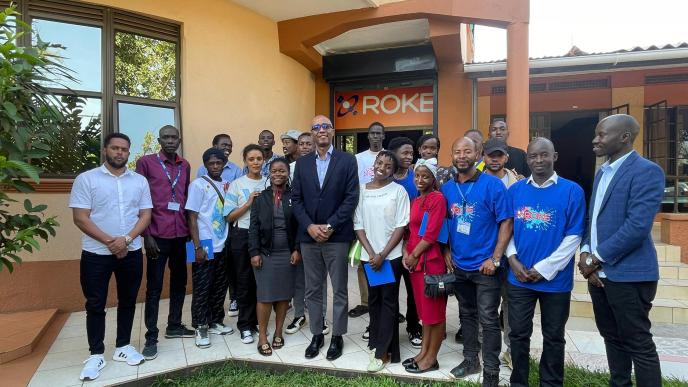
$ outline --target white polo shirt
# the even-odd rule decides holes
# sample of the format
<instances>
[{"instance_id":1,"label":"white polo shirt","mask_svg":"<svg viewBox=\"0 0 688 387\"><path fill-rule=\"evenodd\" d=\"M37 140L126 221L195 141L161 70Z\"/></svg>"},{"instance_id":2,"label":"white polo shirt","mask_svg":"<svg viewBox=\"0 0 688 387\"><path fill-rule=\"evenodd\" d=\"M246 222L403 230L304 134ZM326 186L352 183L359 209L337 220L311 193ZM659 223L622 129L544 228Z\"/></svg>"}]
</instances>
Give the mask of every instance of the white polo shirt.
<instances>
[{"instance_id":1,"label":"white polo shirt","mask_svg":"<svg viewBox=\"0 0 688 387\"><path fill-rule=\"evenodd\" d=\"M131 231L138 220L140 210L153 208L149 186L147 180L142 176L133 171L127 169L121 176L114 176L103 164L101 166L82 173L75 178L70 197L69 208L91 209L90 218L101 231L114 237L122 236ZM95 254L104 255L112 255L107 246L84 234L82 238L82 249ZM130 252L141 248L141 237L137 236L127 248Z\"/></svg>"}]
</instances>

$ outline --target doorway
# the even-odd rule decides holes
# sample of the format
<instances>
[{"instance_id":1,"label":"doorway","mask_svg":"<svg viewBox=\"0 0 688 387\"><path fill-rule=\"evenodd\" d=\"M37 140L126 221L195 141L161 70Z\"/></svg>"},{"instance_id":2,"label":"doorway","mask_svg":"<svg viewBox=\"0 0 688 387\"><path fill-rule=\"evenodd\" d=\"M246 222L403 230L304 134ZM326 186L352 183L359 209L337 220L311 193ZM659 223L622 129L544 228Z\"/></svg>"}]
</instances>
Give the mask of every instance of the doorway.
<instances>
[{"instance_id":1,"label":"doorway","mask_svg":"<svg viewBox=\"0 0 688 387\"><path fill-rule=\"evenodd\" d=\"M584 189L586 200L590 199L594 179L596 160L591 144L596 126L599 121L599 111L594 111L556 112L550 113L551 119L551 139L558 154L558 159L555 165L555 169L560 176L578 183Z\"/></svg>"}]
</instances>

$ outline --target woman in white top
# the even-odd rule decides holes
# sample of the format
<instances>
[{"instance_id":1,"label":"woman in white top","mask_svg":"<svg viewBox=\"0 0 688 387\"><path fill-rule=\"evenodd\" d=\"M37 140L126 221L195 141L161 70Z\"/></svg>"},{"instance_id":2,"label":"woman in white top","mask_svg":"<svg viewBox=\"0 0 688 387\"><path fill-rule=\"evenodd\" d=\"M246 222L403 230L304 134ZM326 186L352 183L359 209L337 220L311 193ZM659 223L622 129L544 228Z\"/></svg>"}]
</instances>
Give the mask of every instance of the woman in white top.
<instances>
[{"instance_id":1,"label":"woman in white top","mask_svg":"<svg viewBox=\"0 0 688 387\"><path fill-rule=\"evenodd\" d=\"M393 153L383 150L376 157L373 170L374 176L371 182L361 186L361 193L359 197L359 203L354 216L354 227L356 235L362 246L361 260L364 264L369 286L370 335L368 345L374 355L368 367L368 371L375 372L382 370L387 362L400 362L398 317L399 305L398 297L399 283L403 268L401 260L402 252L402 238L409 219L410 206L408 195L403 187L393 181L393 173L398 169L398 161ZM390 266L393 274L393 281L373 286L370 286L371 281L376 283L376 278L388 268L384 266Z\"/></svg>"},{"instance_id":2,"label":"woman in white top","mask_svg":"<svg viewBox=\"0 0 688 387\"><path fill-rule=\"evenodd\" d=\"M267 185L267 178L261 176L261 170L265 159L263 151L257 144L248 144L243 151L243 158L249 173L231 182L225 201L224 214L228 222L232 227L230 233L230 245L233 268L235 273L235 289L239 312L237 323L237 327L241 334L242 343L249 344L254 342L252 332L257 331L256 298L256 284L251 264L251 259L248 249L248 232L250 225L250 209L254 200Z\"/></svg>"}]
</instances>

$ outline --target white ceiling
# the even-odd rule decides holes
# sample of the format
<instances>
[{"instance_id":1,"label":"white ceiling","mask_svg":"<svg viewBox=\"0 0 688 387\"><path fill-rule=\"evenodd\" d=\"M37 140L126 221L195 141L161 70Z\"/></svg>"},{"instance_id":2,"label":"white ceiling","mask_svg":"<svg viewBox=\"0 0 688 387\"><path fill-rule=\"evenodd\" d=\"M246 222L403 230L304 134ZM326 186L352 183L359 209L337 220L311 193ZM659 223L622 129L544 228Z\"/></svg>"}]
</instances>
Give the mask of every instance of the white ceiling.
<instances>
[{"instance_id":1,"label":"white ceiling","mask_svg":"<svg viewBox=\"0 0 688 387\"><path fill-rule=\"evenodd\" d=\"M280 21L308 16L363 8L376 7L382 4L399 1L401 0L233 0L234 2L252 10L273 20Z\"/></svg>"},{"instance_id":2,"label":"white ceiling","mask_svg":"<svg viewBox=\"0 0 688 387\"><path fill-rule=\"evenodd\" d=\"M357 52L414 45L429 41L429 23L427 19L411 20L387 23L350 30L338 36L316 45L314 48L323 56L327 55Z\"/></svg>"}]
</instances>

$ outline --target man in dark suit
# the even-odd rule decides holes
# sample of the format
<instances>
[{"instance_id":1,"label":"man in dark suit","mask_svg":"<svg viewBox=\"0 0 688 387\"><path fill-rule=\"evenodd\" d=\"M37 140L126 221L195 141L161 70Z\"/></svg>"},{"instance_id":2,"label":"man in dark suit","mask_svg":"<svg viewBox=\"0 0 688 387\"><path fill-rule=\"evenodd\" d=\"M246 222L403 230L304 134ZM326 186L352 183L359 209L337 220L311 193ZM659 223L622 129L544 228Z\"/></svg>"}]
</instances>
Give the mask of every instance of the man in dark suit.
<instances>
[{"instance_id":1,"label":"man in dark suit","mask_svg":"<svg viewBox=\"0 0 688 387\"><path fill-rule=\"evenodd\" d=\"M330 120L326 116L318 115L312 119L312 136L316 147L316 151L297 159L293 184L293 203L294 211L299 223L298 239L301 243L306 285L305 295L307 308L310 313L310 328L313 338L305 353L306 358L313 358L317 356L320 348L324 346L322 305L325 301L322 289L326 284L328 272L333 286L333 336L326 356L327 360L334 360L341 356L343 348L342 335L347 332L348 291L347 286L348 277L347 256L349 246L354 237L352 217L358 203L359 191L357 164L354 156L333 148L334 129Z\"/></svg>"},{"instance_id":2,"label":"man in dark suit","mask_svg":"<svg viewBox=\"0 0 688 387\"><path fill-rule=\"evenodd\" d=\"M592 299L596 325L604 339L611 376L610 386L631 386L631 371L634 367L637 386L661 386L662 380L659 359L650 329L651 325L649 314L657 289L659 274L656 252L651 236L651 231L655 215L660 207L665 183L664 173L658 165L640 156L633 149L633 142L639 132L639 124L631 115L617 114L605 118L597 125L592 143L594 152L598 157L607 156L607 160L596 174L588 214L588 222L582 244L579 270L589 280L588 288Z\"/></svg>"},{"instance_id":3,"label":"man in dark suit","mask_svg":"<svg viewBox=\"0 0 688 387\"><path fill-rule=\"evenodd\" d=\"M527 159L525 151L521 149L507 145L508 159L507 163L506 163L504 168L514 170L521 176L530 176L531 172L527 163ZM489 139L498 139L503 141L508 144L509 131L506 123L501 120L494 120L489 129Z\"/></svg>"}]
</instances>

